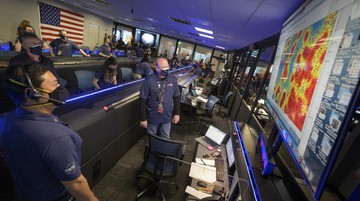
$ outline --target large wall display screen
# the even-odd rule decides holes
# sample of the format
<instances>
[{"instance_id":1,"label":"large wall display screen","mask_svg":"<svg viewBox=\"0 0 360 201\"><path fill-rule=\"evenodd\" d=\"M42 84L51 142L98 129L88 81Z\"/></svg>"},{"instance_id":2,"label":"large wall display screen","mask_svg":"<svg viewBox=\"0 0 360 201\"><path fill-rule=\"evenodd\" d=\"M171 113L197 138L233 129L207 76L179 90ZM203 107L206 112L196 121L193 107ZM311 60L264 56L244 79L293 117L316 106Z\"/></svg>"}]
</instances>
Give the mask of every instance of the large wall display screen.
<instances>
[{"instance_id":1,"label":"large wall display screen","mask_svg":"<svg viewBox=\"0 0 360 201\"><path fill-rule=\"evenodd\" d=\"M136 29L135 37L135 41L136 43L140 43L144 45L148 45L148 44L153 48L157 48L159 44L159 34L154 33L139 29Z\"/></svg>"},{"instance_id":2,"label":"large wall display screen","mask_svg":"<svg viewBox=\"0 0 360 201\"><path fill-rule=\"evenodd\" d=\"M339 137L343 130L341 126L344 121L350 103L359 80L360 64L360 0L315 0L303 6L285 22L280 37L267 97L266 105L271 113L290 152L310 187L315 198L319 197L333 160L336 154L334 151Z\"/></svg>"}]
</instances>

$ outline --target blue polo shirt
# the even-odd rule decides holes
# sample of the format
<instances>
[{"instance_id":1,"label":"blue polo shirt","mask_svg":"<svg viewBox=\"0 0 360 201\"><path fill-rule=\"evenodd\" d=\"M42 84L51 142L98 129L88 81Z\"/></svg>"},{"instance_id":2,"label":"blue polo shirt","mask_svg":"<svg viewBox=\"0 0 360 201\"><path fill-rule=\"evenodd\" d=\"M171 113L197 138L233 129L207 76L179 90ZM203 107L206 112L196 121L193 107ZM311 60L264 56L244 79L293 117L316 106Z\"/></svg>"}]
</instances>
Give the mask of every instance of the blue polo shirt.
<instances>
[{"instance_id":1,"label":"blue polo shirt","mask_svg":"<svg viewBox=\"0 0 360 201\"><path fill-rule=\"evenodd\" d=\"M149 63L147 62L143 62L139 64L135 67L134 72L135 73L136 73L142 76L142 77L146 77L149 76L153 72Z\"/></svg>"},{"instance_id":2,"label":"blue polo shirt","mask_svg":"<svg viewBox=\"0 0 360 201\"><path fill-rule=\"evenodd\" d=\"M104 54L105 55L110 56L111 52L111 47L109 46L107 46L103 44L103 45L100 46L99 51L100 52Z\"/></svg>"},{"instance_id":3,"label":"blue polo shirt","mask_svg":"<svg viewBox=\"0 0 360 201\"><path fill-rule=\"evenodd\" d=\"M109 83L105 82L104 76L105 68L104 66L100 67L95 73L95 78L99 80L98 81L97 84L99 85L101 89L113 86L112 82L111 81L112 81L112 77L114 76L111 72L109 75L109 80L110 82Z\"/></svg>"},{"instance_id":4,"label":"blue polo shirt","mask_svg":"<svg viewBox=\"0 0 360 201\"><path fill-rule=\"evenodd\" d=\"M75 50L79 51L80 49L73 41L69 40L63 41L62 39L58 38L54 40L50 43L50 46L55 49L54 52L55 55L58 55L58 53L61 49L61 56L70 57L72 56L74 50Z\"/></svg>"},{"instance_id":5,"label":"blue polo shirt","mask_svg":"<svg viewBox=\"0 0 360 201\"><path fill-rule=\"evenodd\" d=\"M66 190L60 181L70 181L76 179L81 175L80 164L82 140L78 134L69 128L60 123L58 118L52 115L32 112L18 107L15 111L8 113L0 118L0 142L13 179L19 200L53 200L66 194Z\"/></svg>"},{"instance_id":6,"label":"blue polo shirt","mask_svg":"<svg viewBox=\"0 0 360 201\"><path fill-rule=\"evenodd\" d=\"M144 80L140 92L140 98L145 99L146 101L146 109L147 121L152 124L159 124L171 122L172 118L172 112L173 98L179 96L180 94L178 85L177 80L175 76L171 74L166 77L166 79L162 79L158 78L157 74L152 74ZM164 93L163 108L164 109L163 113L158 113L158 106L161 100L158 98L159 90L159 84Z\"/></svg>"}]
</instances>

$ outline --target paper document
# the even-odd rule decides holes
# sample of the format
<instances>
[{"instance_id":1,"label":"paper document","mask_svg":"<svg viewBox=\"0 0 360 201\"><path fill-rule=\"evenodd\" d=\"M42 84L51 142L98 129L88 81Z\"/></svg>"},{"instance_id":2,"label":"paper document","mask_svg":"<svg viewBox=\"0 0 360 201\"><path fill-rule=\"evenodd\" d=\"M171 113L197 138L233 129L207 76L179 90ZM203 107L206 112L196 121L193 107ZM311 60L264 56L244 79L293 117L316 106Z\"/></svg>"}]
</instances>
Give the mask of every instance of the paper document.
<instances>
[{"instance_id":1,"label":"paper document","mask_svg":"<svg viewBox=\"0 0 360 201\"><path fill-rule=\"evenodd\" d=\"M189 176L200 180L205 181L209 183L214 183L216 180L216 169L217 168L204 165L202 165L192 162L190 171Z\"/></svg>"},{"instance_id":2,"label":"paper document","mask_svg":"<svg viewBox=\"0 0 360 201\"><path fill-rule=\"evenodd\" d=\"M210 197L213 195L205 193L197 190L194 188L190 186L187 186L185 192L195 197L200 200L201 199L208 197Z\"/></svg>"},{"instance_id":3,"label":"paper document","mask_svg":"<svg viewBox=\"0 0 360 201\"><path fill-rule=\"evenodd\" d=\"M200 102L206 103L208 100L209 99L206 99L200 96L197 97Z\"/></svg>"},{"instance_id":4,"label":"paper document","mask_svg":"<svg viewBox=\"0 0 360 201\"><path fill-rule=\"evenodd\" d=\"M199 164L210 166L215 166L215 160L207 159L196 158L196 163Z\"/></svg>"}]
</instances>

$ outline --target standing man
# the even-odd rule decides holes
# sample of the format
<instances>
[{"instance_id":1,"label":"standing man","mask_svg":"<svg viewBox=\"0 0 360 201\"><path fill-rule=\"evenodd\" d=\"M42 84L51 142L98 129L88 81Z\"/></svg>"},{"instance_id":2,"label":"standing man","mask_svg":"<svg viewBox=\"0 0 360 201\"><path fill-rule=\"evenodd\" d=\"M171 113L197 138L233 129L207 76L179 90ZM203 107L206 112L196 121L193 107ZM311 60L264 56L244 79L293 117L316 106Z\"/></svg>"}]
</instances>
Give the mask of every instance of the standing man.
<instances>
[{"instance_id":1,"label":"standing man","mask_svg":"<svg viewBox=\"0 0 360 201\"><path fill-rule=\"evenodd\" d=\"M170 139L171 122L177 124L180 119L180 94L178 86L177 80L174 75L169 74L169 64L165 58L158 58L156 62L156 73L148 77L143 83L140 93L140 126L147 128L147 132L150 134L157 135L164 138ZM175 105L173 110L172 105Z\"/></svg>"},{"instance_id":2,"label":"standing man","mask_svg":"<svg viewBox=\"0 0 360 201\"><path fill-rule=\"evenodd\" d=\"M60 87L56 78L46 67L40 64L33 64L30 66L10 66L6 71L7 78L5 81L5 87L7 94L17 106L16 110L5 115L0 118L0 144L9 167L11 175L15 185L16 193L16 200L23 201L52 200L69 200L73 197L79 200L94 201L98 201L89 187L87 180L82 174L80 169L81 161L81 150L82 140L78 134L61 123L57 117L51 114L58 104L62 104L69 97L64 92L64 88Z\"/></svg>"},{"instance_id":3,"label":"standing man","mask_svg":"<svg viewBox=\"0 0 360 201\"><path fill-rule=\"evenodd\" d=\"M82 55L86 57L91 57L81 49L72 41L68 39L68 36L66 31L64 30L60 30L59 33L60 38L58 38L54 40L50 43L50 48L49 46L51 56L56 56L54 55L60 56L71 57L74 50L75 50L79 51ZM55 48L55 53L54 51Z\"/></svg>"}]
</instances>

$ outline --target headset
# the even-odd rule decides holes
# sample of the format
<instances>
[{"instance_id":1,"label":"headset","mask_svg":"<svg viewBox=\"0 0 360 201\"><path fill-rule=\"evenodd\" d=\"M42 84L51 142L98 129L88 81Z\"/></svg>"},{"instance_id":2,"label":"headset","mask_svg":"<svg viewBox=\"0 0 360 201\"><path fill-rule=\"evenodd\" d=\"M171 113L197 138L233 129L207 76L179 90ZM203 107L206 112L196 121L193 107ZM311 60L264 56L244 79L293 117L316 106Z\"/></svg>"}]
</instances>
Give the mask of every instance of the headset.
<instances>
[{"instance_id":1,"label":"headset","mask_svg":"<svg viewBox=\"0 0 360 201\"><path fill-rule=\"evenodd\" d=\"M30 88L30 94L29 92L28 97L31 99L35 99L42 98L61 104L65 104L65 102L48 97L41 95L41 91L40 93L33 85L31 80L25 67L23 66L22 66L25 78Z\"/></svg>"}]
</instances>

